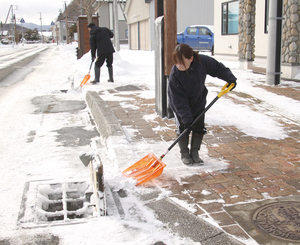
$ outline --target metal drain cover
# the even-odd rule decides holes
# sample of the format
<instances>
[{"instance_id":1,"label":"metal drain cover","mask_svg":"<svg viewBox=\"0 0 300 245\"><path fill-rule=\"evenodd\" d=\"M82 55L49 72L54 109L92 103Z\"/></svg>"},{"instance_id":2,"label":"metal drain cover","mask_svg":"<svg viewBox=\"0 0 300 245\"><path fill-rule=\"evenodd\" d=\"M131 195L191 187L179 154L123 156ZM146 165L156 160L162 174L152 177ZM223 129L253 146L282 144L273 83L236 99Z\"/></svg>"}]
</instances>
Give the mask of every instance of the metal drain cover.
<instances>
[{"instance_id":1,"label":"metal drain cover","mask_svg":"<svg viewBox=\"0 0 300 245\"><path fill-rule=\"evenodd\" d=\"M115 88L116 90L121 92L122 91L134 91L143 90L137 86L133 85L125 85L127 86L123 86Z\"/></svg>"},{"instance_id":2,"label":"metal drain cover","mask_svg":"<svg viewBox=\"0 0 300 245\"><path fill-rule=\"evenodd\" d=\"M276 202L278 203L273 203L262 206L255 211L253 215L252 219L255 225L261 230L267 233L273 237L284 240L294 242L300 242L300 202Z\"/></svg>"},{"instance_id":3,"label":"metal drain cover","mask_svg":"<svg viewBox=\"0 0 300 245\"><path fill-rule=\"evenodd\" d=\"M73 182L64 182L60 183L49 181L28 182L24 191L21 209L19 216L19 221L22 227L25 228L41 227L50 225L58 225L65 224L86 222L86 219L93 217L94 209L95 205L90 201L92 193L90 190L90 186L85 181Z\"/></svg>"}]
</instances>

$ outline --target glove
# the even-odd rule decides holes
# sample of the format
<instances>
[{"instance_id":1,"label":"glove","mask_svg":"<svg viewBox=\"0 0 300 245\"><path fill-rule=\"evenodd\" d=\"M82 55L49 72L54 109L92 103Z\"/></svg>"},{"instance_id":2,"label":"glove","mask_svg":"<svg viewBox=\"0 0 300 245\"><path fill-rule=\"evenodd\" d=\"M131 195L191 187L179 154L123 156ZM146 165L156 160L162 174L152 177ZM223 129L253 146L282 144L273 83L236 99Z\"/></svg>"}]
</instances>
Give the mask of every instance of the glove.
<instances>
[{"instance_id":1,"label":"glove","mask_svg":"<svg viewBox=\"0 0 300 245\"><path fill-rule=\"evenodd\" d=\"M236 81L235 80L229 81L228 82L227 88L232 84L234 84L233 88L229 91L232 91L236 86Z\"/></svg>"},{"instance_id":2,"label":"glove","mask_svg":"<svg viewBox=\"0 0 300 245\"><path fill-rule=\"evenodd\" d=\"M92 57L92 62L94 62L95 58L96 57Z\"/></svg>"}]
</instances>

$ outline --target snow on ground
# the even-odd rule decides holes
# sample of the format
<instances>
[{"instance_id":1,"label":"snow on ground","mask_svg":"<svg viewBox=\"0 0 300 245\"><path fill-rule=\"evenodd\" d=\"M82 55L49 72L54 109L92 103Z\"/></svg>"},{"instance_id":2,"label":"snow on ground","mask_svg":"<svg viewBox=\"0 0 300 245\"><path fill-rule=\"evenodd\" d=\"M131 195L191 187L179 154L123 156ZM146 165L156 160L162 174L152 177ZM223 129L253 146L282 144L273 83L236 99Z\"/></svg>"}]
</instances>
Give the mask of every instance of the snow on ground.
<instances>
[{"instance_id":1,"label":"snow on ground","mask_svg":"<svg viewBox=\"0 0 300 245\"><path fill-rule=\"evenodd\" d=\"M124 210L132 215L123 220L115 216L99 217L92 218L89 222L81 224L49 227L41 231L50 232L59 236L63 245L83 244L102 244L152 244L159 240L167 244L198 244L171 234L164 227L162 223L156 220L152 212L145 208L142 202L137 201L135 195L129 195L125 200ZM99 85L89 86L87 90L104 91L103 99L120 101L123 107L127 108L132 106L130 97L115 96L107 92L108 89L130 84L144 86L150 90L137 92L141 98L155 98L154 52L130 50L126 45L121 45L121 51L114 53L114 70L115 84L107 83L108 73L105 64L101 70L101 81ZM210 109L206 116L206 122L212 125L235 126L245 134L256 137L264 137L270 139L281 139L287 136L284 128L276 118L258 107L254 109L242 104L236 104L229 98L224 96ZM58 93L62 89L71 89L67 96L84 99L84 93L79 89L79 85L84 76L88 73L91 60L90 53L85 54L80 60L76 60L75 53L76 44L55 47L53 44L51 58L47 62L48 69L45 75L48 82L36 87L32 87L30 91L34 94L49 94ZM300 102L283 96L275 95L255 85L265 80L265 76L254 74L248 70L240 70L237 62L221 61L231 69L238 79L237 86L234 91L248 94L278 108L299 116ZM119 168L111 166L111 175L107 179L110 185L119 189L123 188L143 192L148 191L144 188L136 189L133 182L123 178ZM207 80L209 93L208 98L208 103L217 95L224 82L208 76ZM211 163L202 171L209 171L220 168L226 168L226 163L203 157ZM170 171L179 167L181 162L175 160L171 153L167 165ZM48 171L46 165L41 166L34 166L37 170L31 169L33 175L41 172L41 168L44 167L43 171ZM110 143L126 147L130 147L124 142L119 143L119 139L110 139ZM129 127L124 130L128 139L134 134L134 130ZM193 212L193 207L174 199L180 205ZM0 54L9 51L9 47L0 45ZM282 82L286 85L300 87L300 83ZM164 145L152 146L158 153ZM153 114L144 118L150 121L157 116ZM137 150L142 152L147 146L141 144ZM179 172L183 175L191 172L181 168ZM159 198L163 198L171 194L164 191ZM19 167L21 171L27 172L27 165ZM201 151L206 152L207 148L203 146ZM94 74L92 66L91 75L91 81ZM43 127L55 127L48 124ZM202 190L204 194L209 194L206 190ZM37 155L42 156L45 152L41 152ZM32 233L28 230L20 232ZM53 171L49 169L49 176ZM12 189L9 194L14 195ZM228 93L232 98L235 95ZM163 130L159 127L154 130ZM18 46L19 50L24 46ZM55 143L51 142L55 148Z\"/></svg>"}]
</instances>

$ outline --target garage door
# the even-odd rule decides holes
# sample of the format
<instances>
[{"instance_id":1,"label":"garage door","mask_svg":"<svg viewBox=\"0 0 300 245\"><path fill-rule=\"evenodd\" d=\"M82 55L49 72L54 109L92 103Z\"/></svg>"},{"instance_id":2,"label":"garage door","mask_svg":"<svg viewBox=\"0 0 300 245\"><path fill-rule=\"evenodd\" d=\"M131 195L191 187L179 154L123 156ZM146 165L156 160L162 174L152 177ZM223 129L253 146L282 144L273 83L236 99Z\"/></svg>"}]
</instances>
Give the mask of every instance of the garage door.
<instances>
[{"instance_id":1,"label":"garage door","mask_svg":"<svg viewBox=\"0 0 300 245\"><path fill-rule=\"evenodd\" d=\"M130 25L130 48L134 50L150 50L149 37L149 20L145 20L140 22L134 23Z\"/></svg>"}]
</instances>

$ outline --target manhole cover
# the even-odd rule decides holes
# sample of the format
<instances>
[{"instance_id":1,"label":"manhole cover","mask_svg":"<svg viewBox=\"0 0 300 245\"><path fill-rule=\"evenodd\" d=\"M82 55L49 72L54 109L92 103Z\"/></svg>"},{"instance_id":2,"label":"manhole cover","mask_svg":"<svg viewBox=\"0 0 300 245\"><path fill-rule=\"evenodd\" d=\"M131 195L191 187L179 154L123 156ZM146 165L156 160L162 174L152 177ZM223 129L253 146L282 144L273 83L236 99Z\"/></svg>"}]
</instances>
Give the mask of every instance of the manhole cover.
<instances>
[{"instance_id":1,"label":"manhole cover","mask_svg":"<svg viewBox=\"0 0 300 245\"><path fill-rule=\"evenodd\" d=\"M143 90L137 86L133 85L125 85L127 86L123 86L115 88L116 90L121 92L122 91L134 91Z\"/></svg>"},{"instance_id":2,"label":"manhole cover","mask_svg":"<svg viewBox=\"0 0 300 245\"><path fill-rule=\"evenodd\" d=\"M280 202L276 203L273 203L265 205L256 210L253 215L253 221L256 226L263 231L276 238L294 242L300 242L300 202Z\"/></svg>"}]
</instances>

